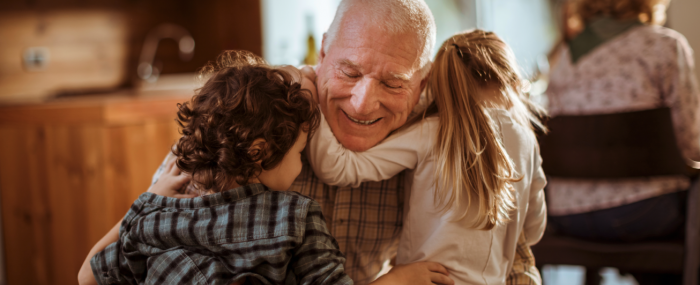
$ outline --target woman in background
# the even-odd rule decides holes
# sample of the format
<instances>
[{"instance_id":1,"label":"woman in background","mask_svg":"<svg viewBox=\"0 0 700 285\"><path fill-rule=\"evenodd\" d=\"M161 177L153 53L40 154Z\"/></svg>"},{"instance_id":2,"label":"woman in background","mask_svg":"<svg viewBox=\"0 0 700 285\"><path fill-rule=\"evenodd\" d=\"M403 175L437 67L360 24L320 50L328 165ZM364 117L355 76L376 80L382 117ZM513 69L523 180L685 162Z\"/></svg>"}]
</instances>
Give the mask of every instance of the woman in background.
<instances>
[{"instance_id":1,"label":"woman in background","mask_svg":"<svg viewBox=\"0 0 700 285\"><path fill-rule=\"evenodd\" d=\"M583 30L556 51L557 62L553 65L548 92L549 110L552 117L559 115L585 115L618 113L670 107L677 143L684 156L693 160L700 160L700 126L698 85L693 69L692 50L683 35L661 26L665 22L668 0L583 0L574 3L579 18L573 20L583 24ZM620 180L566 179L550 177L547 189L550 224L563 234L586 239L610 241L635 241L666 238L680 235L683 230L687 190L691 184L689 178L683 175ZM642 285L649 279L635 275ZM671 280L664 280L662 284L670 284Z\"/></svg>"}]
</instances>

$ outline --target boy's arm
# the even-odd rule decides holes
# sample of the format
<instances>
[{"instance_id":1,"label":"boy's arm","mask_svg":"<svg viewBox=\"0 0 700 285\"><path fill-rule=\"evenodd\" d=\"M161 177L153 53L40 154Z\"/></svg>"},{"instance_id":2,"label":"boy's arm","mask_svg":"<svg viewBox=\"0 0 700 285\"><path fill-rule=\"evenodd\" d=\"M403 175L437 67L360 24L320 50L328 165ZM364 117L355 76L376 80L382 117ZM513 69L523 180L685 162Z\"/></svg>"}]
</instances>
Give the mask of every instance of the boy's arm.
<instances>
[{"instance_id":1,"label":"boy's arm","mask_svg":"<svg viewBox=\"0 0 700 285\"><path fill-rule=\"evenodd\" d=\"M156 183L149 188L148 192L163 196L179 198L191 198L195 195L185 194L181 194L177 191L190 180L190 176L181 172L175 163L174 159L169 161L166 159L164 169ZM93 257L98 253L103 250L109 245L115 242L119 239L119 232L123 219L122 219L100 240L93 246L85 260L79 272L78 278L79 284L98 284L93 274L90 262Z\"/></svg>"},{"instance_id":2,"label":"boy's arm","mask_svg":"<svg viewBox=\"0 0 700 285\"><path fill-rule=\"evenodd\" d=\"M389 179L405 169L413 169L421 158L430 151L431 146L428 142L432 133L430 129L437 126L437 120L425 119L413 126L391 135L377 145L363 152L356 152L346 149L336 139L325 118L321 115L321 121L317 130L309 140L307 149L309 161L317 177L326 184L332 185L357 187L364 181L380 181Z\"/></svg>"},{"instance_id":3,"label":"boy's arm","mask_svg":"<svg viewBox=\"0 0 700 285\"><path fill-rule=\"evenodd\" d=\"M306 225L303 243L295 250L291 265L297 278L298 284L353 284L352 280L345 274L343 265L346 260L340 251L337 243L333 237L328 232L320 207L317 202L312 202L309 207L306 218Z\"/></svg>"},{"instance_id":4,"label":"boy's arm","mask_svg":"<svg viewBox=\"0 0 700 285\"><path fill-rule=\"evenodd\" d=\"M119 231L122 220L120 220L103 238L96 243L90 251L83 264L79 272L78 279L80 285L87 285L98 284L93 274L92 267L91 269L90 261L94 255L101 251L105 249L108 245L117 241L119 237Z\"/></svg>"}]
</instances>

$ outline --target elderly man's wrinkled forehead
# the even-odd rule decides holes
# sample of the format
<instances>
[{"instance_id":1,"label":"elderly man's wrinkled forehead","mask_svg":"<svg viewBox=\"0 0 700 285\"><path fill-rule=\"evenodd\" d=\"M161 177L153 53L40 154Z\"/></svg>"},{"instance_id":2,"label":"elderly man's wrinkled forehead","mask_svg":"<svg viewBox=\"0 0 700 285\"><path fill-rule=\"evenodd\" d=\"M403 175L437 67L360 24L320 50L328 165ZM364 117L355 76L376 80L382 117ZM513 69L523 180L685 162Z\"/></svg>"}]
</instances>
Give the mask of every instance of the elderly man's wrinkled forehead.
<instances>
[{"instance_id":1,"label":"elderly man's wrinkled forehead","mask_svg":"<svg viewBox=\"0 0 700 285\"><path fill-rule=\"evenodd\" d=\"M421 58L423 45L419 36L414 31L399 31L393 30L381 25L375 25L368 19L372 16L362 13L355 13L352 11L344 18L333 42L328 46L327 53L332 54L338 52L342 52L344 56L331 64L335 65L340 64L351 66L357 65L361 59L367 59L376 56L381 49L394 58L400 60L403 66L412 68L409 73L394 74L396 78L405 79L410 79L420 68L422 63Z\"/></svg>"},{"instance_id":2,"label":"elderly man's wrinkled forehead","mask_svg":"<svg viewBox=\"0 0 700 285\"><path fill-rule=\"evenodd\" d=\"M369 40L375 40L391 38L402 40L392 43L398 47L410 48L414 52L418 52L417 64L421 71L421 78L428 73L430 63L431 53L435 43L435 23L429 8L423 0L384 0L380 1L366 0L345 0L340 3L338 10L325 38L323 48L327 52L341 34L351 40L364 39L363 35L375 34L375 37ZM381 31L370 34L370 29Z\"/></svg>"}]
</instances>

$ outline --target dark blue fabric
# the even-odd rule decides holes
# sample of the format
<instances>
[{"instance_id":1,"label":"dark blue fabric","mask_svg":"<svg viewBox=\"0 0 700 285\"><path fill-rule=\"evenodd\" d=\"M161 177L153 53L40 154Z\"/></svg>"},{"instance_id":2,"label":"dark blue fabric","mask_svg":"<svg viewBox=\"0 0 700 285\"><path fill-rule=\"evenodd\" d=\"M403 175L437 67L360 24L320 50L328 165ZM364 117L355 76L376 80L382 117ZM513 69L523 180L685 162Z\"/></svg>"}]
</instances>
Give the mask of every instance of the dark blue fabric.
<instances>
[{"instance_id":1,"label":"dark blue fabric","mask_svg":"<svg viewBox=\"0 0 700 285\"><path fill-rule=\"evenodd\" d=\"M687 195L688 191L680 191L651 198L633 203L612 208L577 214L562 216L550 216L548 221L551 227L563 235L589 240L617 242L629 242L658 239L681 238L684 226Z\"/></svg>"}]
</instances>

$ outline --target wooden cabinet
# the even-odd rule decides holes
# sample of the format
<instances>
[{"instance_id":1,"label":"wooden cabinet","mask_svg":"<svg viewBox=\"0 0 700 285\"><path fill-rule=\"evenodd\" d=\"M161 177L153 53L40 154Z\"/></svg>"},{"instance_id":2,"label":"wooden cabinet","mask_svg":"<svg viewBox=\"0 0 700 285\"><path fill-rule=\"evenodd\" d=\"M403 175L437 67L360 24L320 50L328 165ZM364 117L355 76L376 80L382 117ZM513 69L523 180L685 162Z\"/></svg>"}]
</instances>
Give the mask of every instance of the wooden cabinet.
<instances>
[{"instance_id":1,"label":"wooden cabinet","mask_svg":"<svg viewBox=\"0 0 700 285\"><path fill-rule=\"evenodd\" d=\"M38 104L0 106L0 197L6 272L8 285L31 284L76 284L78 271L90 248L125 214L133 200L148 188L152 176L171 146L180 137L175 119L177 109L176 104L188 100L192 92L170 92L165 94L138 95L118 94L95 97L73 98Z\"/></svg>"}]
</instances>

